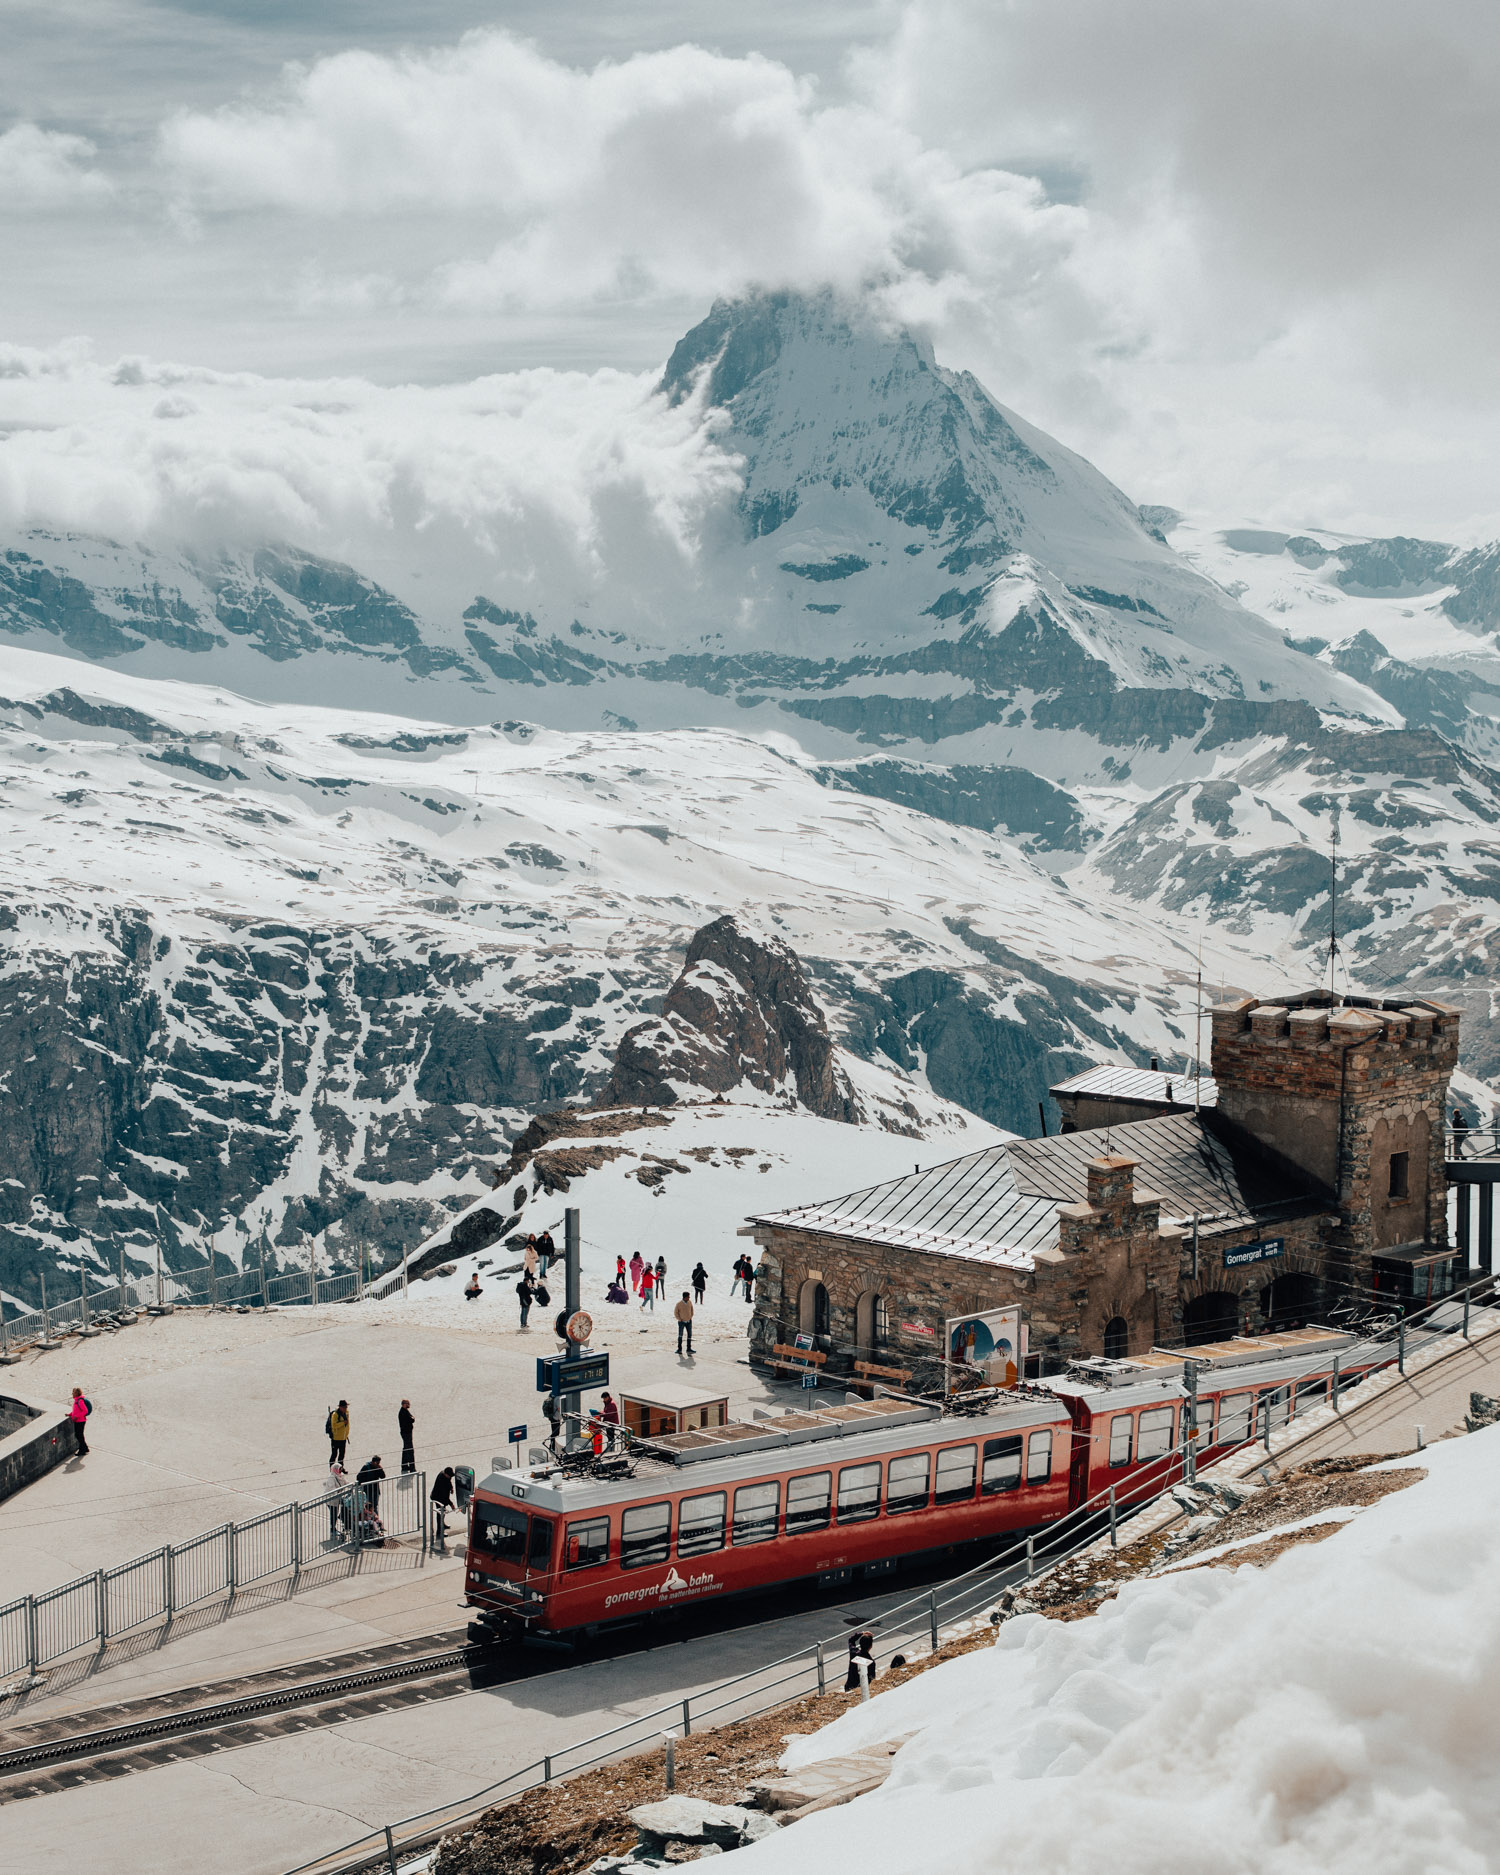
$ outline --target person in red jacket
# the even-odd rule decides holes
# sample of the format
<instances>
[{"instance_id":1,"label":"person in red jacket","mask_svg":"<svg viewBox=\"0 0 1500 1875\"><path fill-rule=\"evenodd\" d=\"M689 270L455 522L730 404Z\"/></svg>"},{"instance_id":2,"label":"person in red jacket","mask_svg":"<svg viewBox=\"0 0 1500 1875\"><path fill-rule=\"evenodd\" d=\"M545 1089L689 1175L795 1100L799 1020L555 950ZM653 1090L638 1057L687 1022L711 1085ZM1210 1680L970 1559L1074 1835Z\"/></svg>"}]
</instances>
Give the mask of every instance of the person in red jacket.
<instances>
[{"instance_id":1,"label":"person in red jacket","mask_svg":"<svg viewBox=\"0 0 1500 1875\"><path fill-rule=\"evenodd\" d=\"M84 1397L80 1388L75 1386L72 1390L72 1400L69 1414L75 1430L77 1452L81 1455L86 1455L89 1450L85 1435L85 1423L91 1411L90 1404Z\"/></svg>"}]
</instances>

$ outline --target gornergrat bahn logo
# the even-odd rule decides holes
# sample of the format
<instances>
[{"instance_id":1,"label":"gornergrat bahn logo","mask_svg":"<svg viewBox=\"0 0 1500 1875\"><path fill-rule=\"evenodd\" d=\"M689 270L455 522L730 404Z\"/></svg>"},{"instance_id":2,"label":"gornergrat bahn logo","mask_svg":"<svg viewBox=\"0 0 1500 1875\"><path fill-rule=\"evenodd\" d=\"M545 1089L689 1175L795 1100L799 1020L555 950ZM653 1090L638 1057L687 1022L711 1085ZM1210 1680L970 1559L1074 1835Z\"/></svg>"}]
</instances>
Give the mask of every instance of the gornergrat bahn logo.
<instances>
[{"instance_id":1,"label":"gornergrat bahn logo","mask_svg":"<svg viewBox=\"0 0 1500 1875\"><path fill-rule=\"evenodd\" d=\"M673 1565L662 1581L616 1592L606 1597L605 1608L620 1604L639 1603L652 1598L711 1590L720 1586L712 1571L691 1574L685 1579Z\"/></svg>"}]
</instances>

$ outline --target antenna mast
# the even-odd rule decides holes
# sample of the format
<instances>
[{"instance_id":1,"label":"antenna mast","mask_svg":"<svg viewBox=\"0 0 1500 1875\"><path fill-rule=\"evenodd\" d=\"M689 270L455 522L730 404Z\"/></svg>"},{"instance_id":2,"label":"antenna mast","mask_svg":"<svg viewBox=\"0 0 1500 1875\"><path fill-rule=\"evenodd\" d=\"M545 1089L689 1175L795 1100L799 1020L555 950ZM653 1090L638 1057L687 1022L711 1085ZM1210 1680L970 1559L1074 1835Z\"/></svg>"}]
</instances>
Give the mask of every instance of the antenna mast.
<instances>
[{"instance_id":1,"label":"antenna mast","mask_svg":"<svg viewBox=\"0 0 1500 1875\"><path fill-rule=\"evenodd\" d=\"M1332 820L1331 844L1330 909L1330 927L1328 943L1329 994L1334 992L1335 967L1341 953L1337 933L1337 875L1339 832L1338 810L1335 805Z\"/></svg>"}]
</instances>

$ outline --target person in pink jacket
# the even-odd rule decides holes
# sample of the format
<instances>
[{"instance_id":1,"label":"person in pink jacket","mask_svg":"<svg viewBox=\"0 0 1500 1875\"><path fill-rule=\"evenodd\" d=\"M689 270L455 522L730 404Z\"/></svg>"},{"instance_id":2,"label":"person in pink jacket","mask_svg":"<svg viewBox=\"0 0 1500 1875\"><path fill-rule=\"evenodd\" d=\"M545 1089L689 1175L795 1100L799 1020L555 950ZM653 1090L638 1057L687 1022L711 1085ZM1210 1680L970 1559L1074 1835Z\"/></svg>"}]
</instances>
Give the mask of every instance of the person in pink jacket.
<instances>
[{"instance_id":1,"label":"person in pink jacket","mask_svg":"<svg viewBox=\"0 0 1500 1875\"><path fill-rule=\"evenodd\" d=\"M75 1386L72 1390L72 1400L69 1415L74 1427L78 1454L85 1455L89 1450L85 1435L85 1423L91 1411L90 1404L84 1397L80 1388Z\"/></svg>"}]
</instances>

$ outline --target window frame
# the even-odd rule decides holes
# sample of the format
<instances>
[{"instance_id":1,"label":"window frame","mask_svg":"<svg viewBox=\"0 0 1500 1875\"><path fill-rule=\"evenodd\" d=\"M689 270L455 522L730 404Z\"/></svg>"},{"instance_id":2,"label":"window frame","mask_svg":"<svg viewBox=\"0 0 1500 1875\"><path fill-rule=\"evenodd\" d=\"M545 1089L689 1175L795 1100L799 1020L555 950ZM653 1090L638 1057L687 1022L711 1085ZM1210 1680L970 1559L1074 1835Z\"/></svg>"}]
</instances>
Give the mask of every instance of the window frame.
<instances>
[{"instance_id":1,"label":"window frame","mask_svg":"<svg viewBox=\"0 0 1500 1875\"><path fill-rule=\"evenodd\" d=\"M929 1449L918 1453L901 1454L889 1459L887 1468L885 1508L887 1516L907 1514L927 1509L931 1498L933 1466L933 1455ZM921 1490L919 1497L910 1493L898 1499L893 1475L896 1465L910 1466L920 1464Z\"/></svg>"},{"instance_id":2,"label":"window frame","mask_svg":"<svg viewBox=\"0 0 1500 1875\"><path fill-rule=\"evenodd\" d=\"M1219 1443L1242 1444L1254 1436L1256 1424L1256 1394L1251 1390L1247 1390L1220 1396L1218 1417L1219 1427ZM1242 1429L1225 1438L1224 1425L1227 1416L1233 1425L1239 1424Z\"/></svg>"},{"instance_id":3,"label":"window frame","mask_svg":"<svg viewBox=\"0 0 1500 1875\"><path fill-rule=\"evenodd\" d=\"M1410 1182L1410 1150L1391 1151L1388 1163L1388 1188L1387 1197L1390 1202L1407 1202L1411 1199Z\"/></svg>"},{"instance_id":4,"label":"window frame","mask_svg":"<svg viewBox=\"0 0 1500 1875\"><path fill-rule=\"evenodd\" d=\"M1141 1463L1153 1462L1172 1453L1176 1423L1176 1407L1174 1403L1145 1408L1139 1413L1136 1434L1136 1462ZM1165 1439L1158 1449L1145 1450L1149 1434L1153 1442L1165 1431ZM1148 1428L1147 1420L1160 1421L1165 1414L1165 1426L1155 1422Z\"/></svg>"},{"instance_id":5,"label":"window frame","mask_svg":"<svg viewBox=\"0 0 1500 1875\"><path fill-rule=\"evenodd\" d=\"M524 1571L529 1541L530 1517L521 1506L485 1500L476 1501L470 1523L469 1546L491 1562ZM519 1539L515 1554L500 1550L475 1538L476 1528L488 1529L496 1527L506 1529Z\"/></svg>"},{"instance_id":6,"label":"window frame","mask_svg":"<svg viewBox=\"0 0 1500 1875\"><path fill-rule=\"evenodd\" d=\"M831 1526L833 1509L833 1482L831 1468L815 1472L790 1476L786 1480L785 1532L788 1536L809 1534L825 1530ZM794 1511L793 1487L799 1484L814 1483L821 1480L826 1488L821 1500L823 1515L818 1521L803 1521L806 1512ZM794 1515L799 1519L794 1525Z\"/></svg>"},{"instance_id":7,"label":"window frame","mask_svg":"<svg viewBox=\"0 0 1500 1875\"><path fill-rule=\"evenodd\" d=\"M625 1506L622 1510L619 1551L619 1563L622 1570L655 1566L670 1560L673 1531L672 1500L654 1500L649 1503ZM644 1556L634 1553L647 1545L640 1539L632 1539L627 1529L627 1519L656 1511L666 1511L666 1520L659 1537L650 1538L650 1546L654 1552L659 1542L661 1553Z\"/></svg>"},{"instance_id":8,"label":"window frame","mask_svg":"<svg viewBox=\"0 0 1500 1875\"><path fill-rule=\"evenodd\" d=\"M781 1479L756 1481L736 1487L731 1507L730 1538L733 1546L744 1546L775 1540L780 1530L781 1498ZM767 1489L771 1491L769 1528L764 1527L766 1521L763 1517L753 1524L741 1515L739 1504L742 1494L751 1491L763 1491ZM747 1529L755 1529L759 1534L744 1534Z\"/></svg>"},{"instance_id":9,"label":"window frame","mask_svg":"<svg viewBox=\"0 0 1500 1875\"><path fill-rule=\"evenodd\" d=\"M979 1490L981 1496L994 1496L1019 1489L1023 1481L1025 1462L1025 1436L1020 1433L998 1435L983 1441L983 1451L981 1456ZM1010 1458L1015 1460L1014 1475L1008 1479L998 1474L993 1482L990 1475L991 1464Z\"/></svg>"},{"instance_id":10,"label":"window frame","mask_svg":"<svg viewBox=\"0 0 1500 1875\"><path fill-rule=\"evenodd\" d=\"M552 1570L552 1550L556 1538L558 1518L532 1512L528 1534L526 1567L529 1574L550 1574ZM538 1533L543 1529L546 1533L545 1549L539 1562L536 1555Z\"/></svg>"},{"instance_id":11,"label":"window frame","mask_svg":"<svg viewBox=\"0 0 1500 1875\"><path fill-rule=\"evenodd\" d=\"M1054 1427L1049 1426L1031 1430L1026 1438L1023 1481L1026 1486L1045 1484L1050 1481L1055 1447ZM1038 1441L1045 1440L1045 1464L1039 1472L1036 1468L1036 1453Z\"/></svg>"},{"instance_id":12,"label":"window frame","mask_svg":"<svg viewBox=\"0 0 1500 1875\"><path fill-rule=\"evenodd\" d=\"M597 1517L581 1519L564 1524L563 1569L569 1571L595 1567L609 1561L611 1552L611 1520L607 1514ZM603 1526L603 1549L601 1554L590 1555L586 1560L582 1553L582 1532L596 1531ZM580 1552L578 1560L570 1560L571 1547L575 1542L579 1542Z\"/></svg>"},{"instance_id":13,"label":"window frame","mask_svg":"<svg viewBox=\"0 0 1500 1875\"><path fill-rule=\"evenodd\" d=\"M681 1559L714 1553L726 1547L729 1502L727 1488L685 1496L677 1502L676 1554ZM689 1528L686 1515L689 1506L708 1503L714 1500L719 1502L719 1514L716 1523L693 1524L690 1528L700 1533L685 1544L684 1537ZM701 1532L717 1529L717 1541L707 1542L701 1540Z\"/></svg>"},{"instance_id":14,"label":"window frame","mask_svg":"<svg viewBox=\"0 0 1500 1875\"><path fill-rule=\"evenodd\" d=\"M1108 1429L1108 1470L1128 1469L1134 1461L1135 1443L1135 1415L1130 1412L1119 1412L1110 1417ZM1117 1456L1117 1445L1116 1428L1122 1424L1127 1428L1122 1456Z\"/></svg>"},{"instance_id":15,"label":"window frame","mask_svg":"<svg viewBox=\"0 0 1500 1875\"><path fill-rule=\"evenodd\" d=\"M843 1466L839 1469L835 1497L835 1520L841 1525L858 1523L873 1520L880 1515L882 1507L882 1466L879 1459ZM860 1499L846 1506L845 1491L845 1480L862 1473L873 1474L874 1500ZM866 1486L856 1487L863 1491Z\"/></svg>"},{"instance_id":16,"label":"window frame","mask_svg":"<svg viewBox=\"0 0 1500 1875\"><path fill-rule=\"evenodd\" d=\"M979 1462L977 1441L963 1445L952 1445L937 1449L934 1469L932 1502L935 1508L975 1500L979 1482ZM968 1484L964 1490L943 1492L941 1484L944 1469L943 1461L946 1456L965 1454L969 1455Z\"/></svg>"}]
</instances>

